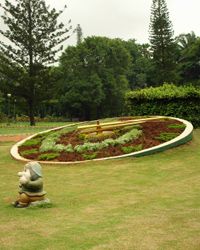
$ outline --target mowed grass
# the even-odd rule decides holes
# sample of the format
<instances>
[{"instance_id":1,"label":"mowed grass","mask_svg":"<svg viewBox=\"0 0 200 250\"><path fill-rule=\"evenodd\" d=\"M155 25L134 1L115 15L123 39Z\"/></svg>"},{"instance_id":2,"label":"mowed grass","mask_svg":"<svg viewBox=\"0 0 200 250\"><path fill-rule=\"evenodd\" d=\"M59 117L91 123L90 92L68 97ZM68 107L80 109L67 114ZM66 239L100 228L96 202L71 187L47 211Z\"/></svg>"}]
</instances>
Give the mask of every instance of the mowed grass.
<instances>
[{"instance_id":1,"label":"mowed grass","mask_svg":"<svg viewBox=\"0 0 200 250\"><path fill-rule=\"evenodd\" d=\"M40 122L36 123L36 126L30 126L28 122L18 122L16 123L10 123L9 125L6 123L0 123L0 135L11 135L26 134L30 134L35 133L46 130L52 128L61 126L66 125L71 123L69 122Z\"/></svg>"},{"instance_id":2,"label":"mowed grass","mask_svg":"<svg viewBox=\"0 0 200 250\"><path fill-rule=\"evenodd\" d=\"M0 194L0 249L16 249L25 250L46 249L51 250L64 249L83 250L87 249L98 250L148 250L165 249L196 250L200 249L200 130L195 130L193 141L187 144L165 152L145 157L88 163L79 165L61 166L43 165L44 181L46 191L53 204L53 208L21 209L13 208L10 204L17 196L18 177L16 173L21 170L24 164L13 160L9 154L11 143L0 143L0 173L1 177Z\"/></svg>"}]
</instances>

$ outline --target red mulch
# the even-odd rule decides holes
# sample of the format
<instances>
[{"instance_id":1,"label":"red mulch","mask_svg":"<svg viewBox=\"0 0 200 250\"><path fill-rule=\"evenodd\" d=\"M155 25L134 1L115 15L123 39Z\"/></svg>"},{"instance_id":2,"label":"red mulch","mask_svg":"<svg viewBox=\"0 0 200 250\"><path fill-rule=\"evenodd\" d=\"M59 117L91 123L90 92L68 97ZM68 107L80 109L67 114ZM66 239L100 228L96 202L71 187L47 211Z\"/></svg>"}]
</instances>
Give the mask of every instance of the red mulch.
<instances>
[{"instance_id":1,"label":"red mulch","mask_svg":"<svg viewBox=\"0 0 200 250\"><path fill-rule=\"evenodd\" d=\"M137 139L123 145L123 147L132 146L136 146L142 144L143 149L149 148L158 145L162 143L161 141L155 139L155 137L160 135L161 133L166 132L180 133L184 130L180 128L168 128L168 125L173 124L181 124L181 122L174 120L158 120L154 121L150 121L140 124L144 133ZM70 143L74 146L83 144L85 142L77 137L79 132L75 131L62 135L56 144L62 144L66 145ZM110 146L110 147L98 150L96 158L102 158L112 156L116 156L124 154L122 150L120 145L116 146ZM61 152L59 156L52 161L72 162L76 161L80 161L85 160L81 154L75 152L71 153ZM38 157L42 154L38 152L37 154L32 154L25 158L34 160L38 160ZM32 147L27 147L27 146L19 148L19 152L30 149L37 148L39 152L39 145ZM95 152L84 152L87 154ZM49 152L44 152L47 153Z\"/></svg>"}]
</instances>

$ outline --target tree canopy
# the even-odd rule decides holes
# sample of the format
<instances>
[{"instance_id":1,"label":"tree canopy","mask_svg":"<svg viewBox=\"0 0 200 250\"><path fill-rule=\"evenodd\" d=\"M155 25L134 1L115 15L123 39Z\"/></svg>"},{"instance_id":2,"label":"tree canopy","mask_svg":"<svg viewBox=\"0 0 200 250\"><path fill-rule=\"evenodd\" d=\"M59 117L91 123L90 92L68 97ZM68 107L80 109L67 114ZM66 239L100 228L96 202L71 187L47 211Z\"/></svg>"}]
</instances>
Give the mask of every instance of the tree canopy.
<instances>
[{"instance_id":1,"label":"tree canopy","mask_svg":"<svg viewBox=\"0 0 200 250\"><path fill-rule=\"evenodd\" d=\"M93 117L99 116L116 114L116 112L120 112L122 105L123 96L128 87L128 82L126 76L130 61L130 55L124 46L121 40L102 37L87 37L82 43L75 47L72 46L67 48L61 57L60 61L60 65L62 73L62 88L61 93L65 93L62 99L66 105L68 110L71 111L77 108L76 112L80 114L82 111L82 117L89 120L91 117L89 110L93 112Z\"/></svg>"},{"instance_id":2,"label":"tree canopy","mask_svg":"<svg viewBox=\"0 0 200 250\"><path fill-rule=\"evenodd\" d=\"M156 74L155 75L155 79L158 85L163 83L165 81L174 81L175 77L174 73L175 63L175 45L173 37L173 30L171 21L169 19L169 13L167 7L166 0L153 0L151 11L150 26L149 33L150 31L150 36L149 36L155 69Z\"/></svg>"},{"instance_id":3,"label":"tree canopy","mask_svg":"<svg viewBox=\"0 0 200 250\"><path fill-rule=\"evenodd\" d=\"M7 27L5 31L1 30L0 32L8 42L0 41L0 48L1 58L5 65L5 68L1 69L1 73L6 75L6 77L12 80L12 84L11 89L15 95L18 95L22 97L27 101L31 126L35 124L34 117L34 107L37 106L37 102L47 97L47 91L49 88L49 80L48 65L56 62L56 55L63 47L62 43L70 36L66 35L71 27L65 27L63 23L58 23L58 17L64 12L62 11L57 12L55 9L51 9L46 4L44 0L16 0L14 4L11 1L5 0L5 5L1 6L4 9L5 13L2 18Z\"/></svg>"}]
</instances>

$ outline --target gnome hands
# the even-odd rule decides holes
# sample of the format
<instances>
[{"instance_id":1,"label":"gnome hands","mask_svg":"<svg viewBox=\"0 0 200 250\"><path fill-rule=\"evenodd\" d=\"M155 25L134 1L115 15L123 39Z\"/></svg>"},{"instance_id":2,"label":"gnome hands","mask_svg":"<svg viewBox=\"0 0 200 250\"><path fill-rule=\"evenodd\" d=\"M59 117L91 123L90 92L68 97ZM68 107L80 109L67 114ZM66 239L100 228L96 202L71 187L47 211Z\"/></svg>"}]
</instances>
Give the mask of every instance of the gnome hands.
<instances>
[{"instance_id":1,"label":"gnome hands","mask_svg":"<svg viewBox=\"0 0 200 250\"><path fill-rule=\"evenodd\" d=\"M30 181L31 173L30 175L30 171L31 170L27 169L26 170L22 172L18 172L18 176L20 177L19 180L20 185L22 185L28 183Z\"/></svg>"}]
</instances>

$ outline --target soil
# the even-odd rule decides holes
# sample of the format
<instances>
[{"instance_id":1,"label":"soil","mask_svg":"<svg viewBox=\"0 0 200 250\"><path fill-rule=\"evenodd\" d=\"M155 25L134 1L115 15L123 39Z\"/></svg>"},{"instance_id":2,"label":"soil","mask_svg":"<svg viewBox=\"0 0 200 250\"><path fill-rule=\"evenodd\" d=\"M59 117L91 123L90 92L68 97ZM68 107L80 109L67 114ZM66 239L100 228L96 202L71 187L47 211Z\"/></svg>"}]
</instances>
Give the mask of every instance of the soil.
<instances>
[{"instance_id":1,"label":"soil","mask_svg":"<svg viewBox=\"0 0 200 250\"><path fill-rule=\"evenodd\" d=\"M142 149L146 149L163 143L163 141L156 139L161 133L176 133L181 134L185 128L169 128L168 126L171 124L183 124L177 120L167 119L165 120L147 121L147 122L140 124L143 132L139 138L122 145L115 146L111 146L97 151L95 158L101 158L120 155L124 154L121 147L136 146L142 144ZM62 135L57 142L57 144L62 144L66 145L70 143L74 146L81 145L85 142L79 138L77 130L66 134ZM85 160L83 156L79 153L74 152L72 153L61 152L59 156L52 161L59 161L68 162L81 161ZM37 149L38 153L30 154L25 157L32 160L37 160L42 153L39 153L39 150L40 145L32 147L22 146L19 148L19 153L23 153L23 151L31 149ZM93 154L95 153L88 151L84 153L88 155ZM46 153L53 153L53 151L45 152Z\"/></svg>"},{"instance_id":2,"label":"soil","mask_svg":"<svg viewBox=\"0 0 200 250\"><path fill-rule=\"evenodd\" d=\"M27 137L27 135L0 135L0 142L17 142Z\"/></svg>"}]
</instances>

